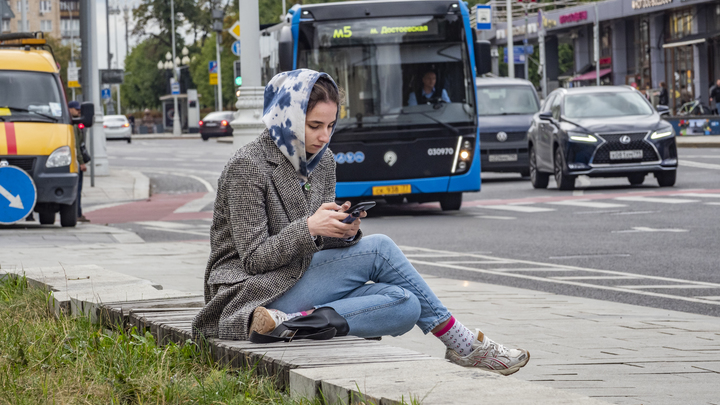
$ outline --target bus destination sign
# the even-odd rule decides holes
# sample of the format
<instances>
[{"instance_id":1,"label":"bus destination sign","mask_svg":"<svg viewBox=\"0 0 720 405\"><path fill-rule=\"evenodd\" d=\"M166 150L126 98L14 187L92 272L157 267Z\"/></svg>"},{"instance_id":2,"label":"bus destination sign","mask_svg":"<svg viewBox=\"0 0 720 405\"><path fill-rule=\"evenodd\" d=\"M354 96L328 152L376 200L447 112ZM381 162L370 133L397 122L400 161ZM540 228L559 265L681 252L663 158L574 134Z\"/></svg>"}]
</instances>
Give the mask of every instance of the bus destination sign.
<instances>
[{"instance_id":1,"label":"bus destination sign","mask_svg":"<svg viewBox=\"0 0 720 405\"><path fill-rule=\"evenodd\" d=\"M420 40L436 39L439 33L438 22L431 18L399 19L383 19L323 24L318 24L317 29L318 36L323 46L338 44L377 42L388 42L392 43L403 42L412 42Z\"/></svg>"}]
</instances>

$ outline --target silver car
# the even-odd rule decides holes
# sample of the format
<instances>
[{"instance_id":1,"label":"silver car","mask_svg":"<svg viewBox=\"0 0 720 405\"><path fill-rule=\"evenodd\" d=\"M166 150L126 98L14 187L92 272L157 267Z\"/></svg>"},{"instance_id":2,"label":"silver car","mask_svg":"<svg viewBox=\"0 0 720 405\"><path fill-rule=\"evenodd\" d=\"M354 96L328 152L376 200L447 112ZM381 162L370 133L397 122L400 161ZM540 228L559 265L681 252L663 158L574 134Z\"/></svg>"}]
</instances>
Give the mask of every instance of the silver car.
<instances>
[{"instance_id":1,"label":"silver car","mask_svg":"<svg viewBox=\"0 0 720 405\"><path fill-rule=\"evenodd\" d=\"M131 143L131 139L132 129L126 117L122 115L106 115L103 124L105 135L107 140L125 140L129 143Z\"/></svg>"}]
</instances>

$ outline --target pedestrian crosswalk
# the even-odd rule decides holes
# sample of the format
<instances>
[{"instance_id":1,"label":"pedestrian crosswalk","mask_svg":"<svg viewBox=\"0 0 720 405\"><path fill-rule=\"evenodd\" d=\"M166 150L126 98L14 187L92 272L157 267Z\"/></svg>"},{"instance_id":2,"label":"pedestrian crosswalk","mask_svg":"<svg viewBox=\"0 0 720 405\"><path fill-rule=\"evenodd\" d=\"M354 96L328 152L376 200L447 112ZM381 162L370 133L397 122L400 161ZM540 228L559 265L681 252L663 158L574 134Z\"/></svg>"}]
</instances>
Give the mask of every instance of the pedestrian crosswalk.
<instances>
[{"instance_id":1,"label":"pedestrian crosswalk","mask_svg":"<svg viewBox=\"0 0 720 405\"><path fill-rule=\"evenodd\" d=\"M601 195L568 196L564 198L545 196L531 199L528 201L508 200L505 204L498 200L486 201L471 201L465 204L479 211L489 212L509 212L522 214L547 213L563 209L582 208L590 210L582 213L603 212L608 213L636 212L641 206L645 211L649 206L659 210L663 206L675 206L685 204L700 204L712 206L720 206L720 190L689 190L685 192L629 193L625 195L613 194ZM484 213L475 217L486 219L515 219L515 217L484 215Z\"/></svg>"}]
</instances>

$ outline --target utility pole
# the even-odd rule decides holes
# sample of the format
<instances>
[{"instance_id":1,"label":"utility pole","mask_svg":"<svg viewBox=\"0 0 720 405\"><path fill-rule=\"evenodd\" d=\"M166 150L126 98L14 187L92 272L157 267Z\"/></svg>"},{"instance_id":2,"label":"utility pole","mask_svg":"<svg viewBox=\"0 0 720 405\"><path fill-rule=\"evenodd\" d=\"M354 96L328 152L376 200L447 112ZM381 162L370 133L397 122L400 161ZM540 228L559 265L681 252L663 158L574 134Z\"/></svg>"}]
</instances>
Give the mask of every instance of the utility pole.
<instances>
[{"instance_id":1,"label":"utility pole","mask_svg":"<svg viewBox=\"0 0 720 405\"><path fill-rule=\"evenodd\" d=\"M82 48L82 76L83 102L93 102L95 109L95 117L93 127L89 129L88 138L91 157L90 167L91 187L94 187L94 179L96 175L103 176L109 175L109 164L106 151L106 142L103 127L103 115L100 97L100 85L98 56L97 49L98 42L97 37L97 22L95 17L97 8L95 0L80 0L80 20Z\"/></svg>"},{"instance_id":2,"label":"utility pole","mask_svg":"<svg viewBox=\"0 0 720 405\"><path fill-rule=\"evenodd\" d=\"M74 53L74 39L73 14L74 10L70 8L69 12L70 20L70 34L71 38L70 45L71 50L70 59L70 66L74 67L76 66L75 62ZM75 87L71 87L72 96L72 100L76 100L76 94ZM74 6L75 3L66 3Z\"/></svg>"},{"instance_id":3,"label":"utility pole","mask_svg":"<svg viewBox=\"0 0 720 405\"><path fill-rule=\"evenodd\" d=\"M525 30L523 42L524 68L524 76L525 80L529 80L529 66L528 43L528 11L527 0L524 0L523 2L525 22Z\"/></svg>"},{"instance_id":4,"label":"utility pole","mask_svg":"<svg viewBox=\"0 0 720 405\"><path fill-rule=\"evenodd\" d=\"M224 13L224 9L214 9L212 12L212 16L214 20L213 24L213 28L216 32L216 50L217 72L217 111L223 111L222 83L221 68L221 37L223 29Z\"/></svg>"},{"instance_id":5,"label":"utility pole","mask_svg":"<svg viewBox=\"0 0 720 405\"><path fill-rule=\"evenodd\" d=\"M126 56L126 58L129 53L129 51L128 44L129 44L128 39L128 32L129 12L129 8L126 3L123 9L123 12L125 24L125 28Z\"/></svg>"},{"instance_id":6,"label":"utility pole","mask_svg":"<svg viewBox=\"0 0 720 405\"><path fill-rule=\"evenodd\" d=\"M260 41L259 20L259 6L257 0L239 0L239 8L242 50L240 58L243 82L238 92L238 100L235 104L238 110L235 114L235 118L232 122L233 130L233 145L238 148L256 139L263 129L264 125L261 119L264 99L264 88L261 83L260 54L259 45Z\"/></svg>"},{"instance_id":7,"label":"utility pole","mask_svg":"<svg viewBox=\"0 0 720 405\"><path fill-rule=\"evenodd\" d=\"M594 55L596 71L596 85L600 87L600 51L599 47L600 43L599 38L599 20L597 3L594 4L595 19L595 23L593 28L594 30Z\"/></svg>"},{"instance_id":8,"label":"utility pole","mask_svg":"<svg viewBox=\"0 0 720 405\"><path fill-rule=\"evenodd\" d=\"M29 30L27 18L27 6L28 8L27 0L21 0L21 20L22 18L21 25L21 31L24 32L28 32Z\"/></svg>"},{"instance_id":9,"label":"utility pole","mask_svg":"<svg viewBox=\"0 0 720 405\"><path fill-rule=\"evenodd\" d=\"M515 77L514 54L513 26L512 9L512 0L506 0L507 16L507 39L508 61L508 77L513 78Z\"/></svg>"},{"instance_id":10,"label":"utility pole","mask_svg":"<svg viewBox=\"0 0 720 405\"><path fill-rule=\"evenodd\" d=\"M547 82L546 65L545 42L545 34L544 23L542 14L542 10L538 10L539 39L540 67L542 79L542 92L543 100L547 98Z\"/></svg>"},{"instance_id":11,"label":"utility pole","mask_svg":"<svg viewBox=\"0 0 720 405\"><path fill-rule=\"evenodd\" d=\"M176 61L175 29L175 21L174 4L174 0L171 0L171 18L172 40L172 55L173 73L174 81L178 83L178 76L177 71L178 69ZM174 109L173 118L173 136L181 136L181 130L179 118L178 101L177 95L173 94Z\"/></svg>"}]
</instances>

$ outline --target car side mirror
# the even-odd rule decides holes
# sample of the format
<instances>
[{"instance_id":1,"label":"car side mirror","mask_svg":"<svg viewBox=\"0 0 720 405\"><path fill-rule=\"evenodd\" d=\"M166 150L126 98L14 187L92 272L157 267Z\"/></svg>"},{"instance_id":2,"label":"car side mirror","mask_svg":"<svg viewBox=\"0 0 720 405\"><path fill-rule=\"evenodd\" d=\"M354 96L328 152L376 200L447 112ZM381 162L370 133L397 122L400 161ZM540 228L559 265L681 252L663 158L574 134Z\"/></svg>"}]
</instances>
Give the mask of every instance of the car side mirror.
<instances>
[{"instance_id":1,"label":"car side mirror","mask_svg":"<svg viewBox=\"0 0 720 405\"><path fill-rule=\"evenodd\" d=\"M87 128L92 127L94 120L94 104L91 102L83 102L81 105L81 117L73 118L72 121L73 125L82 124Z\"/></svg>"},{"instance_id":2,"label":"car side mirror","mask_svg":"<svg viewBox=\"0 0 720 405\"><path fill-rule=\"evenodd\" d=\"M670 110L668 106L662 105L657 105L655 109L660 115L664 115L669 113Z\"/></svg>"},{"instance_id":3,"label":"car side mirror","mask_svg":"<svg viewBox=\"0 0 720 405\"><path fill-rule=\"evenodd\" d=\"M538 115L539 119L546 121L553 121L553 119L552 112L548 111L547 112L543 112Z\"/></svg>"}]
</instances>

